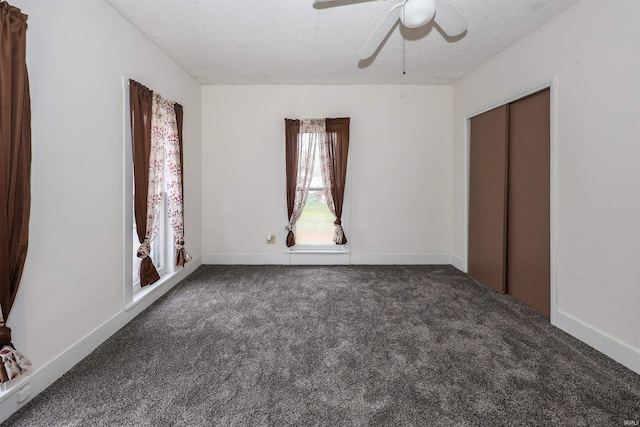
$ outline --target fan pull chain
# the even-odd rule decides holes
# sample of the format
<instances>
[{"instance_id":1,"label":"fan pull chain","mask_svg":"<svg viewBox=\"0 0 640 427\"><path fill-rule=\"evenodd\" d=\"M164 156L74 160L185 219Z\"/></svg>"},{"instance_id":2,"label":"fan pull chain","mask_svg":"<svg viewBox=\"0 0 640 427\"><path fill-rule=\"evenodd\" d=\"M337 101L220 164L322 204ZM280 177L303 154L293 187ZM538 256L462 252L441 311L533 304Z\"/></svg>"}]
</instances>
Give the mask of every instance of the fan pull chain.
<instances>
[{"instance_id":1,"label":"fan pull chain","mask_svg":"<svg viewBox=\"0 0 640 427\"><path fill-rule=\"evenodd\" d=\"M406 75L406 37L402 35L401 31L401 35L403 42L403 75ZM404 6L402 11L403 15L403 19L407 20L406 19L405 11ZM406 1L403 3L406 4Z\"/></svg>"},{"instance_id":2,"label":"fan pull chain","mask_svg":"<svg viewBox=\"0 0 640 427\"><path fill-rule=\"evenodd\" d=\"M406 39L403 37L403 75L406 75Z\"/></svg>"}]
</instances>

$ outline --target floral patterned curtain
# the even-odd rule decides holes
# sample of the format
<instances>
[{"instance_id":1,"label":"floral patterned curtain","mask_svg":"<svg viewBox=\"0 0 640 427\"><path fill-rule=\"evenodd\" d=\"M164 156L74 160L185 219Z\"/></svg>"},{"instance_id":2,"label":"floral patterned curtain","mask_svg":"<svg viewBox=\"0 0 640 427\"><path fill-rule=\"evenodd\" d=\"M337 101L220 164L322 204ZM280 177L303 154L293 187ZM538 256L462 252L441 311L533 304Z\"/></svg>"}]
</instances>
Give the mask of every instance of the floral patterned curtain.
<instances>
[{"instance_id":1,"label":"floral patterned curtain","mask_svg":"<svg viewBox=\"0 0 640 427\"><path fill-rule=\"evenodd\" d=\"M152 124L152 153L157 150L158 159L163 154L164 162L164 171L160 163L160 171L164 176L167 192L168 215L175 239L174 243L177 253L176 261L179 266L192 259L184 247L183 189L182 184L182 173L179 131L175 106L173 102L165 99L160 95L156 93L154 97ZM150 191L151 189L151 178L150 180ZM150 176L152 175L150 168Z\"/></svg>"},{"instance_id":2,"label":"floral patterned curtain","mask_svg":"<svg viewBox=\"0 0 640 427\"><path fill-rule=\"evenodd\" d=\"M0 340L7 343L0 348L0 359L1 363L0 370L0 382L4 383L17 377L23 374L32 367L31 361L15 348L11 342L11 329L5 326L4 318L0 315Z\"/></svg>"},{"instance_id":3,"label":"floral patterned curtain","mask_svg":"<svg viewBox=\"0 0 640 427\"><path fill-rule=\"evenodd\" d=\"M165 141L173 132L169 125L169 120L166 116L165 112L166 108L164 99L158 93L153 93L152 104L151 129L151 143L149 156L148 173L147 207L146 226L146 230L144 240L139 247L137 252L139 257L144 259L149 257L151 252L151 244L156 237L158 232L160 221L160 211L163 195L164 165L164 149ZM141 282L142 286L146 285Z\"/></svg>"},{"instance_id":4,"label":"floral patterned curtain","mask_svg":"<svg viewBox=\"0 0 640 427\"><path fill-rule=\"evenodd\" d=\"M300 217L306 202L313 174L314 160L317 144L317 139L311 138L307 144L301 137L301 134L313 132L314 134L319 135L316 131L318 125L325 126L317 122L307 121L294 121L287 119L286 134L287 176L287 192L289 223L285 228L288 232L287 239L287 247L291 247L295 245L295 237L293 232L293 228Z\"/></svg>"}]
</instances>

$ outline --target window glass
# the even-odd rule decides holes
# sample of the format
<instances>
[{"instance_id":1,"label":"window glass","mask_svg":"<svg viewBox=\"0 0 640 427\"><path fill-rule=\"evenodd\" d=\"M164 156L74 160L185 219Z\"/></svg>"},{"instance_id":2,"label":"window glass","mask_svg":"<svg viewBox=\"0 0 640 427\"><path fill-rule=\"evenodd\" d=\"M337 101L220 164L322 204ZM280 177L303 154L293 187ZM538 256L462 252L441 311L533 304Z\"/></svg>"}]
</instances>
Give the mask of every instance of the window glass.
<instances>
[{"instance_id":1,"label":"window glass","mask_svg":"<svg viewBox=\"0 0 640 427\"><path fill-rule=\"evenodd\" d=\"M334 245L333 238L335 227L333 223L335 219L327 205L324 190L320 160L319 150L316 150L314 161L314 166L310 189L306 203L300 218L296 224L296 243L302 245ZM308 138L304 138L303 141L308 141Z\"/></svg>"}]
</instances>

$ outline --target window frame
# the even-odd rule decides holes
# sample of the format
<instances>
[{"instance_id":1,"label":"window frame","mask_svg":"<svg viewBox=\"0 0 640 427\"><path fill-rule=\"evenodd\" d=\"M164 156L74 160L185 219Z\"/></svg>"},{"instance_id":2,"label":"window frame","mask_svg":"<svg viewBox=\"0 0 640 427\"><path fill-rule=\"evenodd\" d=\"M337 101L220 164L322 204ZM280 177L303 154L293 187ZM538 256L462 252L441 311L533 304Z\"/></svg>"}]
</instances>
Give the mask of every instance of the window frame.
<instances>
[{"instance_id":1,"label":"window frame","mask_svg":"<svg viewBox=\"0 0 640 427\"><path fill-rule=\"evenodd\" d=\"M347 238L347 243L344 245L338 245L334 243L322 244L306 244L297 242L293 247L287 248L285 244L285 254L303 254L307 255L342 254L349 254L351 241L350 237L350 215L351 211L350 184L350 169L348 166L346 177L342 216L341 220L343 229ZM286 191L283 195L284 203L284 213L285 223L283 227L287 225L289 220L286 205ZM320 190L324 190L324 185L321 187L310 187L308 191ZM286 243L287 231L284 231L282 241ZM293 227L294 236L297 234L297 222ZM313 263L316 260L305 256L305 259ZM319 148L316 152L316 156L319 156ZM295 263L292 258L289 263ZM316 259L320 260L324 258L319 257ZM304 136L304 133L299 134Z\"/></svg>"}]
</instances>

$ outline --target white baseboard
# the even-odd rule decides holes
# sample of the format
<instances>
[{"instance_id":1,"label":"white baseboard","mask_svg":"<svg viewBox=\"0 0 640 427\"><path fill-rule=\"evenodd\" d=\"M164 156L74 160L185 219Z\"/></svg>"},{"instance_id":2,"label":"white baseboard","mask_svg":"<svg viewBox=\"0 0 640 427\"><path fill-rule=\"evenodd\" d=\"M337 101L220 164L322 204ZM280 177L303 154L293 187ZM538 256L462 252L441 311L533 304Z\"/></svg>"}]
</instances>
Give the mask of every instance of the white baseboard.
<instances>
[{"instance_id":1,"label":"white baseboard","mask_svg":"<svg viewBox=\"0 0 640 427\"><path fill-rule=\"evenodd\" d=\"M190 274L202 264L200 256L187 263L185 267L168 280L163 283L153 292L134 306L127 310L123 309L89 334L52 360L43 366L12 382L8 383L8 390L0 393L0 422L3 422L19 409L58 379L110 337ZM18 404L16 392L30 386L30 397Z\"/></svg>"},{"instance_id":2,"label":"white baseboard","mask_svg":"<svg viewBox=\"0 0 640 427\"><path fill-rule=\"evenodd\" d=\"M450 255L437 255L415 254L351 254L351 264L368 265L446 265L451 264L451 259Z\"/></svg>"},{"instance_id":3,"label":"white baseboard","mask_svg":"<svg viewBox=\"0 0 640 427\"><path fill-rule=\"evenodd\" d=\"M342 265L350 264L363 265L451 265L452 259L450 255L398 254L365 254L343 253L328 254L316 253L285 253L281 254L236 254L232 255L218 254L203 254L203 264L220 265L233 265L237 264L250 265L279 265L320 264L329 265L333 264Z\"/></svg>"},{"instance_id":4,"label":"white baseboard","mask_svg":"<svg viewBox=\"0 0 640 427\"><path fill-rule=\"evenodd\" d=\"M291 253L289 265L348 265L350 262L350 253L341 253Z\"/></svg>"},{"instance_id":5,"label":"white baseboard","mask_svg":"<svg viewBox=\"0 0 640 427\"><path fill-rule=\"evenodd\" d=\"M233 255L213 254L208 254L203 257L203 264L212 265L344 265L349 264L349 253L293 253L271 254L237 254Z\"/></svg>"},{"instance_id":6,"label":"white baseboard","mask_svg":"<svg viewBox=\"0 0 640 427\"><path fill-rule=\"evenodd\" d=\"M607 334L563 312L557 311L552 316L552 324L571 335L635 372L640 374L640 350L630 346Z\"/></svg>"},{"instance_id":7,"label":"white baseboard","mask_svg":"<svg viewBox=\"0 0 640 427\"><path fill-rule=\"evenodd\" d=\"M459 270L466 273L468 272L468 268L464 259L455 255L451 255L451 265L452 265Z\"/></svg>"},{"instance_id":8,"label":"white baseboard","mask_svg":"<svg viewBox=\"0 0 640 427\"><path fill-rule=\"evenodd\" d=\"M282 253L280 254L211 254L203 254L203 264L210 265L289 265L289 255Z\"/></svg>"}]
</instances>

